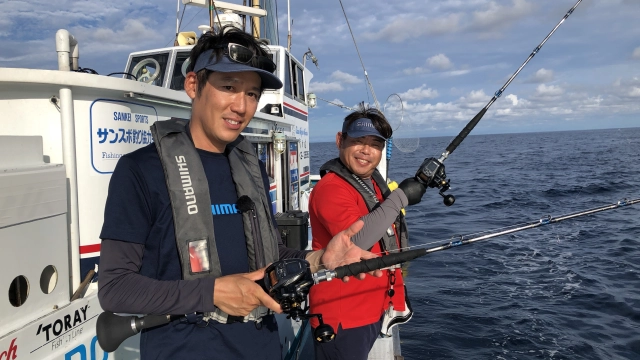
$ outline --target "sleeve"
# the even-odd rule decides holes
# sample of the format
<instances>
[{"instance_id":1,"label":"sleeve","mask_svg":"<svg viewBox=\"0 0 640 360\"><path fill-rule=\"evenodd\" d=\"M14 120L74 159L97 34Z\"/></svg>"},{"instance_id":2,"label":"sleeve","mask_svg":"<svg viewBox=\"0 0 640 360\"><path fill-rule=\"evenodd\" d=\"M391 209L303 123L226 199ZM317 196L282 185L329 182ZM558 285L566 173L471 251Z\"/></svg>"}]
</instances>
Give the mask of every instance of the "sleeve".
<instances>
[{"instance_id":1,"label":"sleeve","mask_svg":"<svg viewBox=\"0 0 640 360\"><path fill-rule=\"evenodd\" d=\"M152 217L149 190L144 179L143 173L136 163L127 156L123 156L118 162L110 180L108 194L105 207L104 221L100 237L102 239L111 239L141 244L145 243L152 224Z\"/></svg>"},{"instance_id":2,"label":"sleeve","mask_svg":"<svg viewBox=\"0 0 640 360\"><path fill-rule=\"evenodd\" d=\"M142 263L144 245L129 242L106 239L102 241L99 274L99 286L98 297L102 308L108 311L123 313L163 315L167 314L176 315L186 314L201 311L214 311L213 299L214 279L210 278L191 280L162 281L149 278L138 273Z\"/></svg>"},{"instance_id":3,"label":"sleeve","mask_svg":"<svg viewBox=\"0 0 640 360\"><path fill-rule=\"evenodd\" d=\"M293 258L297 258L304 259L305 257L310 251L306 250L297 250L286 247L283 242L281 237L279 237L278 242L279 258L282 259ZM267 199L270 199L269 190L270 186L269 182L269 178L266 172L266 168L263 162L259 161L261 171L263 180L264 187L266 192ZM270 206L270 212L273 224L278 234L277 222L273 213L273 212Z\"/></svg>"},{"instance_id":4,"label":"sleeve","mask_svg":"<svg viewBox=\"0 0 640 360\"><path fill-rule=\"evenodd\" d=\"M402 208L408 206L408 201L406 196L402 190L395 190L375 210L362 218L364 225L362 229L356 235L351 238L352 242L362 249L370 249L383 236L386 231L396 219Z\"/></svg>"},{"instance_id":5,"label":"sleeve","mask_svg":"<svg viewBox=\"0 0 640 360\"><path fill-rule=\"evenodd\" d=\"M102 240L99 273L99 289L98 296L102 307L112 312L161 315L170 314L184 314L199 311L214 311L213 300L214 279L160 281L140 274L145 243L153 222L153 216L151 198L143 172L134 160L125 155L118 161L109 185L109 191L105 207L104 223L100 236Z\"/></svg>"}]
</instances>

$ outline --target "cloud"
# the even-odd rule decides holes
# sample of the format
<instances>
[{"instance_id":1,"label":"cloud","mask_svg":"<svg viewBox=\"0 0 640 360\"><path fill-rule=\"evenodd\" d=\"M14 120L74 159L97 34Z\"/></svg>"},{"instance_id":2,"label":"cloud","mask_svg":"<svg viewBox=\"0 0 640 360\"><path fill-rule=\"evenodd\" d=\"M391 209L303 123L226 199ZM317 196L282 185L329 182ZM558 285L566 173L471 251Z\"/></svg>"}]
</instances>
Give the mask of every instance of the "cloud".
<instances>
[{"instance_id":1,"label":"cloud","mask_svg":"<svg viewBox=\"0 0 640 360\"><path fill-rule=\"evenodd\" d=\"M5 17L0 17L0 37L2 37L9 36L13 22L9 18Z\"/></svg>"},{"instance_id":2,"label":"cloud","mask_svg":"<svg viewBox=\"0 0 640 360\"><path fill-rule=\"evenodd\" d=\"M474 90L469 93L466 97L461 97L460 102L470 107L480 109L485 105L485 103L489 101L490 97L486 94L485 94L484 90Z\"/></svg>"},{"instance_id":3,"label":"cloud","mask_svg":"<svg viewBox=\"0 0 640 360\"><path fill-rule=\"evenodd\" d=\"M378 32L369 33L364 35L364 39L372 41L379 40L386 40L391 42L400 43L408 39L425 37L426 36L453 33L459 31L459 24L461 15L457 14L449 14L432 19L422 16L417 17L413 14L404 14L396 16Z\"/></svg>"},{"instance_id":4,"label":"cloud","mask_svg":"<svg viewBox=\"0 0 640 360\"><path fill-rule=\"evenodd\" d=\"M554 85L550 85L548 86L544 84L540 84L536 89L536 95L543 97L553 97L561 95L565 92L564 91L561 87Z\"/></svg>"},{"instance_id":5,"label":"cloud","mask_svg":"<svg viewBox=\"0 0 640 360\"><path fill-rule=\"evenodd\" d=\"M344 89L340 83L336 82L311 82L310 85L310 91L316 93L323 93L328 92L343 91Z\"/></svg>"},{"instance_id":6,"label":"cloud","mask_svg":"<svg viewBox=\"0 0 640 360\"><path fill-rule=\"evenodd\" d=\"M364 81L355 76L345 72L339 70L335 70L329 77L334 81L326 82L311 82L310 87L312 92L321 93L341 91L345 90L345 87L342 85L348 85L361 83Z\"/></svg>"},{"instance_id":7,"label":"cloud","mask_svg":"<svg viewBox=\"0 0 640 360\"><path fill-rule=\"evenodd\" d=\"M459 70L449 71L442 74L446 77L449 77L465 75L471 72L469 71L471 70L465 69L463 70Z\"/></svg>"},{"instance_id":8,"label":"cloud","mask_svg":"<svg viewBox=\"0 0 640 360\"><path fill-rule=\"evenodd\" d=\"M356 84L361 83L364 81L356 76L343 72L339 70L336 70L331 74L330 78L341 83L346 84Z\"/></svg>"},{"instance_id":9,"label":"cloud","mask_svg":"<svg viewBox=\"0 0 640 360\"><path fill-rule=\"evenodd\" d=\"M640 97L640 87L633 87L629 92L629 96L632 97Z\"/></svg>"},{"instance_id":10,"label":"cloud","mask_svg":"<svg viewBox=\"0 0 640 360\"><path fill-rule=\"evenodd\" d=\"M101 42L103 44L109 44L113 43L118 44L138 44L141 38L146 41L155 40L159 40L160 38L159 34L154 30L150 20L145 18L139 19L124 19L119 27L117 27L115 31L111 28L102 28L94 29L89 33L93 40Z\"/></svg>"},{"instance_id":11,"label":"cloud","mask_svg":"<svg viewBox=\"0 0 640 360\"><path fill-rule=\"evenodd\" d=\"M405 75L415 75L432 72L429 68L440 70L446 70L452 68L453 64L447 56L441 53L433 56L426 59L425 64L427 66L423 67L407 68L402 71ZM449 75L454 75L453 73ZM465 73L469 71L465 71Z\"/></svg>"},{"instance_id":12,"label":"cloud","mask_svg":"<svg viewBox=\"0 0 640 360\"><path fill-rule=\"evenodd\" d=\"M638 48L635 48L632 54L632 58L635 59L636 59L640 60L640 47L636 47Z\"/></svg>"},{"instance_id":13,"label":"cloud","mask_svg":"<svg viewBox=\"0 0 640 360\"><path fill-rule=\"evenodd\" d=\"M542 68L541 68L530 78L526 81L528 82L535 83L543 83L550 82L554 80L554 74L553 70L549 70Z\"/></svg>"},{"instance_id":14,"label":"cloud","mask_svg":"<svg viewBox=\"0 0 640 360\"><path fill-rule=\"evenodd\" d=\"M623 101L626 103L638 103L638 97L640 97L640 77L634 77L630 79L620 79L620 78L613 82L611 92L610 90L611 95L616 97L619 101Z\"/></svg>"},{"instance_id":15,"label":"cloud","mask_svg":"<svg viewBox=\"0 0 640 360\"><path fill-rule=\"evenodd\" d=\"M439 95L437 91L430 88L425 89L426 85L422 84L420 87L407 90L406 92L399 94L401 98L405 101L415 101L429 98L430 99L435 98Z\"/></svg>"},{"instance_id":16,"label":"cloud","mask_svg":"<svg viewBox=\"0 0 640 360\"><path fill-rule=\"evenodd\" d=\"M534 7L533 5L524 0L513 0L512 6L503 6L494 1L488 2L488 9L474 12L468 30L477 31L479 36L484 37L498 35L500 31L508 27L513 23L524 17L528 17L532 14Z\"/></svg>"},{"instance_id":17,"label":"cloud","mask_svg":"<svg viewBox=\"0 0 640 360\"><path fill-rule=\"evenodd\" d=\"M445 70L449 69L453 67L453 65L449 58L445 55L441 53L431 57L426 60L426 62L429 67L436 68L441 70Z\"/></svg>"},{"instance_id":18,"label":"cloud","mask_svg":"<svg viewBox=\"0 0 640 360\"><path fill-rule=\"evenodd\" d=\"M517 106L519 101L517 95L511 94L510 94L505 97L505 98L511 101L511 102L513 106Z\"/></svg>"},{"instance_id":19,"label":"cloud","mask_svg":"<svg viewBox=\"0 0 640 360\"><path fill-rule=\"evenodd\" d=\"M416 67L414 68L408 68L403 70L403 73L406 75L416 75L425 73L429 72L429 70L425 68L421 67Z\"/></svg>"}]
</instances>

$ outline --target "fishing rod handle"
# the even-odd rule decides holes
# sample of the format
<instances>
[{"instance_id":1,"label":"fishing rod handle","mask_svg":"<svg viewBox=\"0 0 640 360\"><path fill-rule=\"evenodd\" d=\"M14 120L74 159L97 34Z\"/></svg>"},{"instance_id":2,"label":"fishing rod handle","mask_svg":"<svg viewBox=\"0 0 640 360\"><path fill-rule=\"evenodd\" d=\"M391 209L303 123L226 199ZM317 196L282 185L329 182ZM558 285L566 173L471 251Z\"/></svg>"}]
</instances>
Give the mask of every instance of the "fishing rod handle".
<instances>
[{"instance_id":1,"label":"fishing rod handle","mask_svg":"<svg viewBox=\"0 0 640 360\"><path fill-rule=\"evenodd\" d=\"M171 315L147 315L143 317L136 317L135 322L135 326L138 331L149 328L165 324L171 321Z\"/></svg>"},{"instance_id":2,"label":"fishing rod handle","mask_svg":"<svg viewBox=\"0 0 640 360\"><path fill-rule=\"evenodd\" d=\"M171 318L169 315L148 315L143 317L133 316L120 316L110 312L106 311L98 316L96 327L96 335L101 348L107 352L112 352L116 350L124 340L138 333L142 330L148 328L165 324L169 322Z\"/></svg>"},{"instance_id":3,"label":"fishing rod handle","mask_svg":"<svg viewBox=\"0 0 640 360\"><path fill-rule=\"evenodd\" d=\"M313 274L314 282L329 281L334 278L342 278L346 276L354 276L363 273L381 269L409 261L421 256L426 255L426 249L417 249L415 250L405 251L382 256L338 267L333 270L322 270Z\"/></svg>"}]
</instances>

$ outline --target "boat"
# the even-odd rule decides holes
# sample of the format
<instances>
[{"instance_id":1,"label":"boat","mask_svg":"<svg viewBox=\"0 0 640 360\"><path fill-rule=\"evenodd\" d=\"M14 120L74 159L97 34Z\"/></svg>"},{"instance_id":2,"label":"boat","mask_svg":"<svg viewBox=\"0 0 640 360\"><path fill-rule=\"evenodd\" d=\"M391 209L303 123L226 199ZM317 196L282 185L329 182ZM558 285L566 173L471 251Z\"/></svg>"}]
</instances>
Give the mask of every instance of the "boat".
<instances>
[{"instance_id":1,"label":"boat","mask_svg":"<svg viewBox=\"0 0 640 360\"><path fill-rule=\"evenodd\" d=\"M0 277L9 301L0 301L0 359L139 359L138 336L130 337L113 353L106 352L101 348L96 335L96 320L102 312L97 296L97 276L100 252L100 233L110 177L120 156L152 143L150 125L157 121L175 117L189 119L191 101L182 89L189 52L197 40L196 31L179 32L173 46L130 53L123 72L102 76L81 67L79 53L83 43L67 30L61 29L54 35L59 70L47 70L20 68L0 68L0 108L5 116L0 122L0 152L5 155L0 160L0 237L3 249L0 259L2 270ZM308 91L312 73L306 66L306 53L301 61L284 46L278 45L277 32L267 34L268 51L277 65L276 75L286 84L281 90L266 90L259 102L258 110L243 134L252 144L267 168L273 210L279 223L306 210L311 185L309 146L309 109L315 106L315 96ZM262 39L268 20L267 10L216 1L216 19L199 30L230 24L240 27L245 19L250 19L255 37ZM284 359L310 358L313 350L310 325L278 316ZM396 336L381 340L372 353L372 359L392 359L399 354L399 342ZM311 244L306 237L308 223L303 222L292 227L302 235L291 238L290 246L306 248ZM209 8L209 0L183 0L184 5Z\"/></svg>"},{"instance_id":2,"label":"boat","mask_svg":"<svg viewBox=\"0 0 640 360\"><path fill-rule=\"evenodd\" d=\"M0 146L3 154L13 154L0 161L0 238L3 242L1 283L6 285L9 298L0 305L0 353L2 358L39 359L131 359L139 357L134 337L112 354L102 351L97 341L95 328L97 316L102 312L97 299L97 283L92 281L100 252L99 235L110 176L119 157L152 142L149 127L153 122L173 117L190 118L190 100L182 90L187 58L196 38L196 32L181 33L174 46L132 53L128 59L122 76L114 77L74 71L79 69L79 50L82 43L66 30L58 30L55 38L59 70L0 68L0 107L5 115L0 128ZM268 49L278 67L276 73L286 85L282 90L266 91L260 99L259 110L244 134L253 144L268 168L273 210L280 215L300 208L309 190L309 138L307 89L313 74L285 48L272 39ZM222 23L240 23L242 16L264 17L267 11L216 1ZM205 1L185 1L186 5L207 6Z\"/></svg>"}]
</instances>

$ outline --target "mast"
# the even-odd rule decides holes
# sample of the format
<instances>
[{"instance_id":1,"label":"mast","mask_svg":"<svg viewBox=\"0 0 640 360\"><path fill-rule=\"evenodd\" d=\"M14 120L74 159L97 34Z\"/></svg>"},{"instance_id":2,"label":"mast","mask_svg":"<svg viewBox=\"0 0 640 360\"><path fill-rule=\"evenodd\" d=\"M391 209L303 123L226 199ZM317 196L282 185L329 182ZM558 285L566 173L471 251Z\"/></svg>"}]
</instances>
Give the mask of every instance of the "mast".
<instances>
[{"instance_id":1,"label":"mast","mask_svg":"<svg viewBox=\"0 0 640 360\"><path fill-rule=\"evenodd\" d=\"M210 28L212 32L214 30L213 11L213 0L209 0L208 3L209 7L208 12L209 10L209 14Z\"/></svg>"},{"instance_id":2,"label":"mast","mask_svg":"<svg viewBox=\"0 0 640 360\"><path fill-rule=\"evenodd\" d=\"M251 20L252 26L252 33L255 38L258 39L260 38L260 30L259 17L252 16ZM252 7L256 9L260 9L260 7L259 0L252 0Z\"/></svg>"},{"instance_id":3,"label":"mast","mask_svg":"<svg viewBox=\"0 0 640 360\"><path fill-rule=\"evenodd\" d=\"M287 45L287 49L290 54L291 51L291 23L292 23L291 19L290 10L290 0L287 0L287 14L288 30Z\"/></svg>"},{"instance_id":4,"label":"mast","mask_svg":"<svg viewBox=\"0 0 640 360\"><path fill-rule=\"evenodd\" d=\"M180 23L179 19L180 9L180 0L177 1L176 20L176 33L174 41L174 46L178 46L178 38Z\"/></svg>"}]
</instances>

